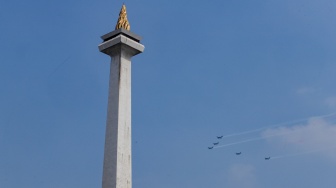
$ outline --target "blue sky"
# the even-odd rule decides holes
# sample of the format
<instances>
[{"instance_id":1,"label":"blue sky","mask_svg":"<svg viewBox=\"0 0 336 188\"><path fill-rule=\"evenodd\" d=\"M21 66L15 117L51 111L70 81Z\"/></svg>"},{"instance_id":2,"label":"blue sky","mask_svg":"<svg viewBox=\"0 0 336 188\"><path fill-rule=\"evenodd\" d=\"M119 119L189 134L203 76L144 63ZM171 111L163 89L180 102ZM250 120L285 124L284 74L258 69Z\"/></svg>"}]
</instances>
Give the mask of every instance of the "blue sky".
<instances>
[{"instance_id":1,"label":"blue sky","mask_svg":"<svg viewBox=\"0 0 336 188\"><path fill-rule=\"evenodd\" d=\"M0 2L0 92L0 188L61 188L80 187L84 188L101 187L102 167L109 72L109 57L99 52L97 46L101 41L100 36L114 29L122 3L125 2L132 31L142 36L145 52L133 58L132 70L133 188L222 188L281 188L286 187L335 188L336 152L334 147L336 130L335 115L313 118L309 117L335 113L336 109L336 54L335 21L336 15L336 2L331 0L236 1L188 1L184 0L156 1L152 0L134 1L69 1L59 0L39 1L10 0ZM262 127L269 128L247 134L224 138L220 142L220 146L255 138L259 140L208 150L218 136L258 129ZM266 156L272 156L275 160L264 161ZM284 122L283 126L269 126ZM302 120L294 123L286 123L294 120ZM240 150L243 155L235 156Z\"/></svg>"}]
</instances>

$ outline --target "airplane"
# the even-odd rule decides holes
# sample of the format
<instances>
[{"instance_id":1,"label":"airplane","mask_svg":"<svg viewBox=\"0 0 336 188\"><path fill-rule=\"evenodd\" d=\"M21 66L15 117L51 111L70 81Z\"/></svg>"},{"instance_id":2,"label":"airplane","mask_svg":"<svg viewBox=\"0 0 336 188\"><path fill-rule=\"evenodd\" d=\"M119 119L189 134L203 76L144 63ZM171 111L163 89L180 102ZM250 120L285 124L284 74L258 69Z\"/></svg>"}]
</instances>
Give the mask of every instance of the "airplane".
<instances>
[{"instance_id":1,"label":"airplane","mask_svg":"<svg viewBox=\"0 0 336 188\"><path fill-rule=\"evenodd\" d=\"M208 149L213 149L213 147L208 147Z\"/></svg>"},{"instance_id":2,"label":"airplane","mask_svg":"<svg viewBox=\"0 0 336 188\"><path fill-rule=\"evenodd\" d=\"M217 139L222 139L224 137L222 136L217 136Z\"/></svg>"},{"instance_id":3,"label":"airplane","mask_svg":"<svg viewBox=\"0 0 336 188\"><path fill-rule=\"evenodd\" d=\"M237 152L236 155L241 155L242 152Z\"/></svg>"},{"instance_id":4,"label":"airplane","mask_svg":"<svg viewBox=\"0 0 336 188\"><path fill-rule=\"evenodd\" d=\"M270 160L272 158L270 157L265 157L265 160Z\"/></svg>"},{"instance_id":5,"label":"airplane","mask_svg":"<svg viewBox=\"0 0 336 188\"><path fill-rule=\"evenodd\" d=\"M212 144L217 145L220 143L218 142Z\"/></svg>"}]
</instances>

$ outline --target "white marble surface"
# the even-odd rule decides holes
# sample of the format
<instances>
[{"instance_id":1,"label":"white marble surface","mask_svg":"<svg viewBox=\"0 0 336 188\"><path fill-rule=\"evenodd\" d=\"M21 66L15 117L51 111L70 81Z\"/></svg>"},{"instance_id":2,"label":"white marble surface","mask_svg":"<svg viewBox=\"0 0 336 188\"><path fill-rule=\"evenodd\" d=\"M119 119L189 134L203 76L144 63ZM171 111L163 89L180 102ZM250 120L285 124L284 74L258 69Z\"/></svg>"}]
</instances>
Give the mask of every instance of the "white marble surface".
<instances>
[{"instance_id":1,"label":"white marble surface","mask_svg":"<svg viewBox=\"0 0 336 188\"><path fill-rule=\"evenodd\" d=\"M105 147L104 156L103 177L102 188L132 188L132 165L131 142L131 57L143 51L144 50L144 46L134 41L123 36L118 36L101 44L98 48L102 51L105 50L105 53L111 56L110 79L109 86L108 105L106 127Z\"/></svg>"}]
</instances>

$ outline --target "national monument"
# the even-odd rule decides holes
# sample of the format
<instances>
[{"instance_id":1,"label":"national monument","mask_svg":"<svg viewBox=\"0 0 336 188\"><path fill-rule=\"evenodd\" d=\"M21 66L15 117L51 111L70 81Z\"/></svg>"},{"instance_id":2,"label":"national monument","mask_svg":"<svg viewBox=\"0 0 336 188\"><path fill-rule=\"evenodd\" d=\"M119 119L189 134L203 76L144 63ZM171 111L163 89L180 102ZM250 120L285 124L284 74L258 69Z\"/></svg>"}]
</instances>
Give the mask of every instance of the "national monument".
<instances>
[{"instance_id":1,"label":"national monument","mask_svg":"<svg viewBox=\"0 0 336 188\"><path fill-rule=\"evenodd\" d=\"M103 171L102 188L132 188L132 160L131 137L131 58L136 55L144 51L144 46L140 43L141 37L131 32L130 31L130 25L127 19L126 6L123 5L114 31L106 34L101 37L103 41L99 46L99 51L108 55L111 57L110 71L109 86L108 101L105 142L104 155Z\"/></svg>"}]
</instances>

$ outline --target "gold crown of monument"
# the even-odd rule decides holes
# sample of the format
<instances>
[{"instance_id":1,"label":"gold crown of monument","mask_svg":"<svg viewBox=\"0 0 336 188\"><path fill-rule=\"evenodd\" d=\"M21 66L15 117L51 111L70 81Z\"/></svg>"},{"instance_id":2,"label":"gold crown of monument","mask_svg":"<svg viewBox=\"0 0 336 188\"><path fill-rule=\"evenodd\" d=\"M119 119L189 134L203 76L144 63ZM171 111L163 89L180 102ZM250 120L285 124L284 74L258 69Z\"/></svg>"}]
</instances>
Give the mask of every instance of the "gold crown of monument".
<instances>
[{"instance_id":1,"label":"gold crown of monument","mask_svg":"<svg viewBox=\"0 0 336 188\"><path fill-rule=\"evenodd\" d=\"M117 24L115 28L116 30L121 28L125 29L129 31L130 29L130 25L127 18L126 5L125 7L124 3L119 14L119 18L117 22Z\"/></svg>"}]
</instances>

